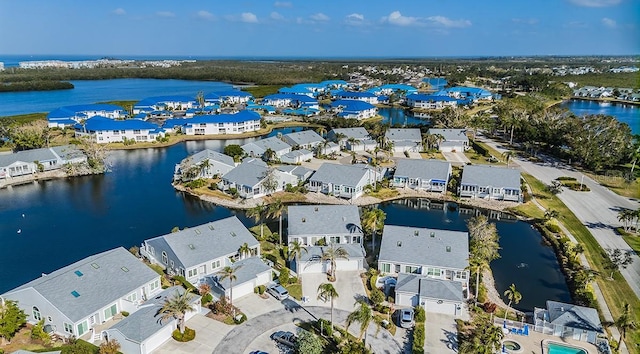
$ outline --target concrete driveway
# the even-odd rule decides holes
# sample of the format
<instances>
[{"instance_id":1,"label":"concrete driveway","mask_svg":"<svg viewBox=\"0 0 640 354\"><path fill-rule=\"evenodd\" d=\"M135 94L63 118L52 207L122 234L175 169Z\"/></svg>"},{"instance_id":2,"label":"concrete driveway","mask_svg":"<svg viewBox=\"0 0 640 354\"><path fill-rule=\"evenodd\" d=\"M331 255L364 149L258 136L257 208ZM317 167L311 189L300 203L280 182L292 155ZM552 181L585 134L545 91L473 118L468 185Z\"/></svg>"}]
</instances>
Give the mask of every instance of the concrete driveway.
<instances>
[{"instance_id":1,"label":"concrete driveway","mask_svg":"<svg viewBox=\"0 0 640 354\"><path fill-rule=\"evenodd\" d=\"M457 353L457 330L455 320L453 316L443 314L431 313L427 313L425 324L425 354L444 354Z\"/></svg>"},{"instance_id":2,"label":"concrete driveway","mask_svg":"<svg viewBox=\"0 0 640 354\"><path fill-rule=\"evenodd\" d=\"M471 162L464 153L460 152L442 152L442 155L445 157L446 161L450 162L452 165L459 166L466 165L466 164Z\"/></svg>"},{"instance_id":3,"label":"concrete driveway","mask_svg":"<svg viewBox=\"0 0 640 354\"><path fill-rule=\"evenodd\" d=\"M270 295L266 298L262 298L256 294L250 294L234 301L234 305L236 306L250 319L272 311L283 309L285 308L285 305Z\"/></svg>"},{"instance_id":4,"label":"concrete driveway","mask_svg":"<svg viewBox=\"0 0 640 354\"><path fill-rule=\"evenodd\" d=\"M339 296L334 299L334 308L349 311L356 309L354 305L357 299L366 295L364 287L358 271L337 271L336 277L336 281L332 283ZM326 274L302 274L302 288L303 296L308 297L308 302L303 305L308 306L312 306L331 307L330 301L326 302L317 299L317 289L320 284L328 282Z\"/></svg>"},{"instance_id":5,"label":"concrete driveway","mask_svg":"<svg viewBox=\"0 0 640 354\"><path fill-rule=\"evenodd\" d=\"M157 349L153 351L153 354L180 354L203 353L211 353L225 336L234 327L206 317L199 313L186 322L186 326L196 331L196 338L192 341L184 343L177 342L171 338Z\"/></svg>"}]
</instances>

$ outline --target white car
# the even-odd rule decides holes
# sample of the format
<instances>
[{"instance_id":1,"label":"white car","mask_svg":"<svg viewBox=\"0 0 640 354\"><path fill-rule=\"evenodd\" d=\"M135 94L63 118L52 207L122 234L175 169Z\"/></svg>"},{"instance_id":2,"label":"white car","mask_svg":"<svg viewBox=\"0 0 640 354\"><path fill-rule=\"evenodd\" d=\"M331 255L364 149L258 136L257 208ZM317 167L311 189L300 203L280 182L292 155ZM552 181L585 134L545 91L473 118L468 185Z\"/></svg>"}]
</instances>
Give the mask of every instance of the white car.
<instances>
[{"instance_id":1,"label":"white car","mask_svg":"<svg viewBox=\"0 0 640 354\"><path fill-rule=\"evenodd\" d=\"M289 294L288 292L283 286L279 285L273 285L268 288L267 291L268 292L278 300L284 300L289 298Z\"/></svg>"},{"instance_id":2,"label":"white car","mask_svg":"<svg viewBox=\"0 0 640 354\"><path fill-rule=\"evenodd\" d=\"M403 328L410 328L414 326L415 325L414 318L414 310L411 308L407 308L401 310L399 318L400 326Z\"/></svg>"}]
</instances>

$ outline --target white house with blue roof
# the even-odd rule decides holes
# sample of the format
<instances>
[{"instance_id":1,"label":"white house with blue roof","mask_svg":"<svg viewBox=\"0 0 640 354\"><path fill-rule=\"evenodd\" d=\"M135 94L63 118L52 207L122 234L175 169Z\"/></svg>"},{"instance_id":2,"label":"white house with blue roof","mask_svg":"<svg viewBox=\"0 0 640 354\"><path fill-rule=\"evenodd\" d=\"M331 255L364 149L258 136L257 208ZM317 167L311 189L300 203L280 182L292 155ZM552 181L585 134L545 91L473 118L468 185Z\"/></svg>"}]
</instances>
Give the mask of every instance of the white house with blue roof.
<instances>
[{"instance_id":1,"label":"white house with blue roof","mask_svg":"<svg viewBox=\"0 0 640 354\"><path fill-rule=\"evenodd\" d=\"M463 169L459 190L460 197L477 198L495 200L501 200L518 202L522 202L521 181L520 171L516 169L481 165L466 165Z\"/></svg>"},{"instance_id":2,"label":"white house with blue roof","mask_svg":"<svg viewBox=\"0 0 640 354\"><path fill-rule=\"evenodd\" d=\"M217 91L213 93L219 96L222 104L231 104L246 103L253 100L253 96L249 93L244 91L236 90L229 90L225 91Z\"/></svg>"},{"instance_id":3,"label":"white house with blue roof","mask_svg":"<svg viewBox=\"0 0 640 354\"><path fill-rule=\"evenodd\" d=\"M348 119L365 119L370 118L376 116L377 112L377 108L373 104L358 100L346 99L336 100L331 103L331 109L336 113L338 117Z\"/></svg>"},{"instance_id":4,"label":"white house with blue roof","mask_svg":"<svg viewBox=\"0 0 640 354\"><path fill-rule=\"evenodd\" d=\"M147 301L161 291L159 275L124 248L118 247L89 257L47 274L43 273L41 277L2 294L1 298L17 301L19 306L27 315L27 321L33 325L44 319L44 324L52 327L55 333L67 337L73 336L87 340L93 340L92 332L96 326L101 325L123 311L134 313Z\"/></svg>"},{"instance_id":5,"label":"white house with blue roof","mask_svg":"<svg viewBox=\"0 0 640 354\"><path fill-rule=\"evenodd\" d=\"M303 95L312 98L316 97L318 93L323 91L324 89L322 85L310 83L303 83L301 84L297 84L290 87L285 87L278 90L278 93L284 94L288 94Z\"/></svg>"},{"instance_id":6,"label":"white house with blue roof","mask_svg":"<svg viewBox=\"0 0 640 354\"><path fill-rule=\"evenodd\" d=\"M339 91L334 94L334 98L337 100L357 100L365 102L372 104L378 104L378 96L370 92L366 91Z\"/></svg>"},{"instance_id":7,"label":"white house with blue roof","mask_svg":"<svg viewBox=\"0 0 640 354\"><path fill-rule=\"evenodd\" d=\"M199 106L194 97L179 95L169 95L167 96L158 96L146 98L136 103L133 107L133 114L144 113L150 113L154 111L182 111Z\"/></svg>"},{"instance_id":8,"label":"white house with blue roof","mask_svg":"<svg viewBox=\"0 0 640 354\"><path fill-rule=\"evenodd\" d=\"M456 86L443 90L444 94L446 94L458 100L459 100L460 104L465 104L476 103L480 101L491 101L494 96L490 91L477 87Z\"/></svg>"},{"instance_id":9,"label":"white house with blue roof","mask_svg":"<svg viewBox=\"0 0 640 354\"><path fill-rule=\"evenodd\" d=\"M418 89L410 85L404 84L387 84L379 86L366 90L378 96L382 95L387 96L394 94L402 96L402 97L418 93Z\"/></svg>"},{"instance_id":10,"label":"white house with blue roof","mask_svg":"<svg viewBox=\"0 0 640 354\"><path fill-rule=\"evenodd\" d=\"M262 104L279 108L283 108L287 107L294 108L308 108L319 109L318 101L314 98L310 96L291 93L278 93L265 96L262 101Z\"/></svg>"},{"instance_id":11,"label":"white house with blue roof","mask_svg":"<svg viewBox=\"0 0 640 354\"><path fill-rule=\"evenodd\" d=\"M447 95L439 95L417 94L411 94L406 97L407 105L412 108L427 109L442 109L448 107L456 107L458 102L456 99L451 97Z\"/></svg>"},{"instance_id":12,"label":"white house with blue roof","mask_svg":"<svg viewBox=\"0 0 640 354\"><path fill-rule=\"evenodd\" d=\"M182 127L182 132L186 135L206 135L229 134L238 134L260 130L260 122L261 116L255 112L247 110L243 110L233 114L218 114L214 115L210 114L196 116L187 120Z\"/></svg>"},{"instance_id":13,"label":"white house with blue roof","mask_svg":"<svg viewBox=\"0 0 640 354\"><path fill-rule=\"evenodd\" d=\"M132 140L136 142L150 142L164 136L164 130L150 122L135 119L121 120L115 120L99 116L94 116L81 123L74 124L75 136L88 139L99 144L122 142L126 140Z\"/></svg>"},{"instance_id":14,"label":"white house with blue roof","mask_svg":"<svg viewBox=\"0 0 640 354\"><path fill-rule=\"evenodd\" d=\"M75 124L94 116L100 116L112 119L118 119L125 118L128 114L126 110L120 106L111 104L87 104L85 105L75 105L62 107L52 111L47 115L48 125L50 127L58 127L62 128L67 127L71 127Z\"/></svg>"}]
</instances>

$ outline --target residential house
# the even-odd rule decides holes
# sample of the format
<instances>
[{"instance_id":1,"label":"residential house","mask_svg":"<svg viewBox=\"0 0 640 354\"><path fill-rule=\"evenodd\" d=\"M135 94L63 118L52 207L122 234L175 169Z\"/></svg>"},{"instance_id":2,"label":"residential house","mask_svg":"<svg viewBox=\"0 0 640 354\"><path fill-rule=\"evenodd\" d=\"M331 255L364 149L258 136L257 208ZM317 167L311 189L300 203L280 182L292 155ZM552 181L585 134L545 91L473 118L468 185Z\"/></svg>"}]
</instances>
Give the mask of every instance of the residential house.
<instances>
[{"instance_id":1,"label":"residential house","mask_svg":"<svg viewBox=\"0 0 640 354\"><path fill-rule=\"evenodd\" d=\"M422 136L419 128L390 128L385 133L385 139L387 144L391 143L393 147L393 152L418 152L422 150Z\"/></svg>"},{"instance_id":2,"label":"residential house","mask_svg":"<svg viewBox=\"0 0 640 354\"><path fill-rule=\"evenodd\" d=\"M358 119L358 120L370 118L376 116L377 112L377 108L373 104L358 100L348 99L344 99L340 100L337 100L331 103L331 109L336 113L338 117L348 119Z\"/></svg>"},{"instance_id":3,"label":"residential house","mask_svg":"<svg viewBox=\"0 0 640 354\"><path fill-rule=\"evenodd\" d=\"M232 265L233 261L253 255L260 255L260 244L242 223L234 215L227 218L160 236L143 241L140 251L143 256L153 263L161 265L169 275L182 275L192 283L196 283L201 278L215 274L226 266ZM240 247L246 243L251 252L244 255L240 253Z\"/></svg>"},{"instance_id":4,"label":"residential house","mask_svg":"<svg viewBox=\"0 0 640 354\"><path fill-rule=\"evenodd\" d=\"M308 179L315 171L311 169L302 166L288 165L282 165L277 167L276 167L279 171L293 176L297 179L297 183L305 183ZM294 185L292 182L292 186Z\"/></svg>"},{"instance_id":5,"label":"residential house","mask_svg":"<svg viewBox=\"0 0 640 354\"><path fill-rule=\"evenodd\" d=\"M145 301L154 297L160 290L160 276L123 247L119 247L111 250L96 254L40 277L1 295L3 299L17 301L19 306L27 315L27 322L35 324L42 320L53 329L55 333L68 337L74 337L92 341L95 328L102 326L123 311L135 313Z\"/></svg>"},{"instance_id":6,"label":"residential house","mask_svg":"<svg viewBox=\"0 0 640 354\"><path fill-rule=\"evenodd\" d=\"M268 137L270 138L261 139L242 145L242 149L248 156L253 157L262 157L265 152L270 149L274 154L275 159L279 159L284 155L291 152L291 146L282 140L275 137Z\"/></svg>"},{"instance_id":7,"label":"residential house","mask_svg":"<svg viewBox=\"0 0 640 354\"><path fill-rule=\"evenodd\" d=\"M326 141L318 147L317 150L318 155L334 155L339 153L341 149L339 145L337 143L330 141Z\"/></svg>"},{"instance_id":8,"label":"residential house","mask_svg":"<svg viewBox=\"0 0 640 354\"><path fill-rule=\"evenodd\" d=\"M214 298L219 299L224 295L227 299L231 298L231 286L233 286L233 296L232 300L254 293L254 288L261 285L265 285L272 281L272 277L273 269L265 263L257 256L245 258L237 261L229 266L235 269L235 279L232 284L229 278L222 279L221 273L217 273L200 279L199 284L205 283L209 285L212 291Z\"/></svg>"},{"instance_id":9,"label":"residential house","mask_svg":"<svg viewBox=\"0 0 640 354\"><path fill-rule=\"evenodd\" d=\"M437 95L447 95L454 98L458 100L458 104L464 105L469 104L476 103L480 101L490 101L494 98L493 94L489 91L481 88L475 87L471 87L458 86L454 87L448 88L435 94Z\"/></svg>"},{"instance_id":10,"label":"residential house","mask_svg":"<svg viewBox=\"0 0 640 354\"><path fill-rule=\"evenodd\" d=\"M83 152L72 145L61 146L20 151L8 154L0 154L0 179L14 177L27 174L32 174L40 171L48 171L63 168L66 163L82 163L87 161L87 157Z\"/></svg>"},{"instance_id":11,"label":"residential house","mask_svg":"<svg viewBox=\"0 0 640 354\"><path fill-rule=\"evenodd\" d=\"M463 170L459 190L460 197L478 198L522 202L521 181L520 173L517 169L496 167L481 165L466 165Z\"/></svg>"},{"instance_id":12,"label":"residential house","mask_svg":"<svg viewBox=\"0 0 640 354\"><path fill-rule=\"evenodd\" d=\"M366 129L362 127L354 127L352 128L334 128L327 134L327 138L332 141L337 142L341 147L351 151L372 151L376 148L377 144L375 140L373 140Z\"/></svg>"},{"instance_id":13,"label":"residential house","mask_svg":"<svg viewBox=\"0 0 640 354\"><path fill-rule=\"evenodd\" d=\"M190 156L182 160L181 163L176 166L176 173L183 176L188 175L192 175L187 179L212 178L215 176L221 176L235 168L235 163L233 158L227 155L209 149L205 149Z\"/></svg>"},{"instance_id":14,"label":"residential house","mask_svg":"<svg viewBox=\"0 0 640 354\"><path fill-rule=\"evenodd\" d=\"M379 96L383 95L388 96L394 94L403 97L417 93L418 89L410 85L402 84L387 84L379 86L370 89L367 91Z\"/></svg>"},{"instance_id":15,"label":"residential house","mask_svg":"<svg viewBox=\"0 0 640 354\"><path fill-rule=\"evenodd\" d=\"M424 306L426 311L460 315L464 298L468 296L469 262L468 232L388 225L384 226L378 261L380 273L398 276L396 287L396 304L402 306Z\"/></svg>"},{"instance_id":16,"label":"residential house","mask_svg":"<svg viewBox=\"0 0 640 354\"><path fill-rule=\"evenodd\" d=\"M452 173L452 168L450 163L446 161L430 159L429 160L419 159L398 159L392 182L393 186L408 188L430 192L439 192L445 194L448 183Z\"/></svg>"},{"instance_id":17,"label":"residential house","mask_svg":"<svg viewBox=\"0 0 640 354\"><path fill-rule=\"evenodd\" d=\"M263 98L262 104L279 108L283 108L287 107L296 108L319 109L318 101L314 98L303 94L285 93L278 93L276 94L268 95Z\"/></svg>"},{"instance_id":18,"label":"residential house","mask_svg":"<svg viewBox=\"0 0 640 354\"><path fill-rule=\"evenodd\" d=\"M364 234L361 225L358 207L354 205L293 205L288 207L287 217L288 223L288 239L289 243L296 241L304 245L314 245L320 242L339 244L362 244L364 238Z\"/></svg>"},{"instance_id":19,"label":"residential house","mask_svg":"<svg viewBox=\"0 0 640 354\"><path fill-rule=\"evenodd\" d=\"M202 115L196 116L187 120L182 128L184 135L205 135L228 134L243 134L241 133L256 131L260 129L260 115L255 112L247 110L242 110L237 113L231 114Z\"/></svg>"},{"instance_id":20,"label":"residential house","mask_svg":"<svg viewBox=\"0 0 640 354\"><path fill-rule=\"evenodd\" d=\"M307 253L303 251L299 258L299 265L297 259L292 260L291 265L292 270L298 274L329 273L331 269L331 264L329 260L322 260L322 257L330 246L306 246ZM342 247L347 253L347 258L338 258L335 260L337 272L342 271L364 271L366 267L365 255L363 247L358 244L342 244L340 245L333 245L333 247Z\"/></svg>"},{"instance_id":21,"label":"residential house","mask_svg":"<svg viewBox=\"0 0 640 354\"><path fill-rule=\"evenodd\" d=\"M325 163L309 178L308 185L308 190L343 198L357 198L364 194L365 186L374 184L382 180L385 171L365 165L342 165Z\"/></svg>"},{"instance_id":22,"label":"residential house","mask_svg":"<svg viewBox=\"0 0 640 354\"><path fill-rule=\"evenodd\" d=\"M81 123L75 123L74 128L76 137L81 137L100 144L124 142L128 140L136 142L153 142L159 137L164 137L164 130L150 122L135 119L121 120L114 120L109 118L98 116L94 116Z\"/></svg>"},{"instance_id":23,"label":"residential house","mask_svg":"<svg viewBox=\"0 0 640 354\"><path fill-rule=\"evenodd\" d=\"M427 109L442 109L448 107L453 107L457 106L457 100L447 95L437 95L417 94L413 94L406 97L407 101L407 105L412 108Z\"/></svg>"},{"instance_id":24,"label":"residential house","mask_svg":"<svg viewBox=\"0 0 640 354\"><path fill-rule=\"evenodd\" d=\"M339 91L334 94L334 98L337 100L359 100L371 104L378 104L378 97L374 94L370 92L364 91Z\"/></svg>"},{"instance_id":25,"label":"residential house","mask_svg":"<svg viewBox=\"0 0 640 354\"><path fill-rule=\"evenodd\" d=\"M304 130L304 131L289 133L282 136L283 141L295 148L306 149L310 151L315 151L317 147L321 144L325 142L325 139L312 130Z\"/></svg>"},{"instance_id":26,"label":"residential house","mask_svg":"<svg viewBox=\"0 0 640 354\"><path fill-rule=\"evenodd\" d=\"M428 130L428 134L434 136L437 141L439 151L444 152L462 152L466 151L469 147L469 141L468 137L466 133L466 129L438 129L432 128Z\"/></svg>"},{"instance_id":27,"label":"residential house","mask_svg":"<svg viewBox=\"0 0 640 354\"><path fill-rule=\"evenodd\" d=\"M178 324L176 318L161 319L161 315L159 312L163 307L166 301L177 296L182 296L185 290L180 286L174 286L166 289L159 293L142 306L135 312L126 317L102 333L100 337L109 340L116 340L120 345L120 351L129 354L148 354L150 353L172 338L172 332L176 329ZM199 313L201 309L200 296L193 293L187 295L193 310L186 312L184 320L187 321Z\"/></svg>"},{"instance_id":28,"label":"residential house","mask_svg":"<svg viewBox=\"0 0 640 354\"><path fill-rule=\"evenodd\" d=\"M133 114L144 113L149 113L155 111L183 111L188 109L197 107L198 105L194 97L179 95L170 95L166 96L159 96L146 98L136 103L133 107Z\"/></svg>"},{"instance_id":29,"label":"residential house","mask_svg":"<svg viewBox=\"0 0 640 354\"><path fill-rule=\"evenodd\" d=\"M313 157L313 152L305 149L301 149L295 150L289 152L285 154L280 157L280 161L283 163L294 164L299 164L303 162L311 160Z\"/></svg>"},{"instance_id":30,"label":"residential house","mask_svg":"<svg viewBox=\"0 0 640 354\"><path fill-rule=\"evenodd\" d=\"M120 106L111 104L87 104L85 105L75 105L62 107L52 111L47 116L48 126L51 127L61 127L59 128L71 127L75 124L94 116L101 116L112 119L121 119L126 117L127 111Z\"/></svg>"},{"instance_id":31,"label":"residential house","mask_svg":"<svg viewBox=\"0 0 640 354\"><path fill-rule=\"evenodd\" d=\"M218 183L218 188L224 191L228 191L233 188L236 190L240 197L247 199L262 197L285 189L287 184L297 185L297 178L294 176L269 167L263 161L254 159L246 159L242 163L229 172L222 176L222 181ZM273 181L273 185L269 184ZM276 187L273 189L269 188Z\"/></svg>"},{"instance_id":32,"label":"residential house","mask_svg":"<svg viewBox=\"0 0 640 354\"><path fill-rule=\"evenodd\" d=\"M227 91L213 92L218 95L223 103L232 104L247 103L253 100L253 96L249 93L244 91L236 90L229 90Z\"/></svg>"},{"instance_id":33,"label":"residential house","mask_svg":"<svg viewBox=\"0 0 640 354\"><path fill-rule=\"evenodd\" d=\"M546 301L546 308L534 308L534 318L535 323L534 330L536 331L565 338L570 338L595 344L599 334L604 334L604 328L601 322L597 310L592 308L554 301Z\"/></svg>"}]
</instances>

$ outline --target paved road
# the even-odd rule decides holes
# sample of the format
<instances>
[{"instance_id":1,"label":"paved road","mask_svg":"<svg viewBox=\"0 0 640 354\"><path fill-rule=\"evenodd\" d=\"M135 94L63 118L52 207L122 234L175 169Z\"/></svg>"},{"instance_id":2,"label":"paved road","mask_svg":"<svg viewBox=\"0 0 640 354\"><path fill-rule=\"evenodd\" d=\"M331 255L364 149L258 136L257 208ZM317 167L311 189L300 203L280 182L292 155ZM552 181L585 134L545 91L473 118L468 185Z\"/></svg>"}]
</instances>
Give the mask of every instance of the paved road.
<instances>
[{"instance_id":1,"label":"paved road","mask_svg":"<svg viewBox=\"0 0 640 354\"><path fill-rule=\"evenodd\" d=\"M329 319L330 317L330 309L325 307L308 306L302 307L292 301L289 309L277 310L251 319L227 333L213 352L215 354L232 354L236 353L241 354L245 352L247 348L255 339L267 332L271 334L279 327L286 323L304 322L314 320L319 317ZM387 330L380 329L376 336L376 326L372 323L367 332L365 342L369 345L376 354L380 354L391 353L395 354L403 352L403 345L396 340ZM334 309L334 322L340 325L344 325L349 312L341 310ZM358 323L350 327L349 331L356 336L358 335Z\"/></svg>"}]
</instances>

